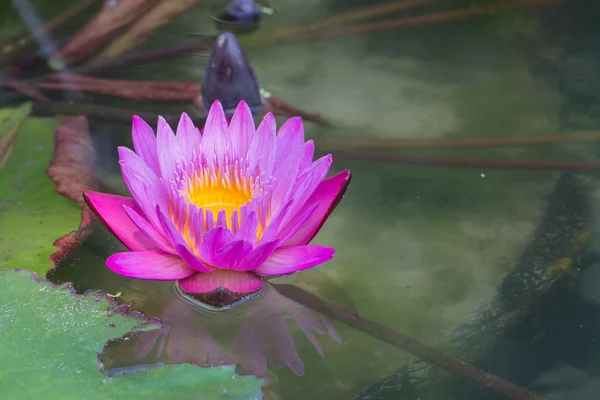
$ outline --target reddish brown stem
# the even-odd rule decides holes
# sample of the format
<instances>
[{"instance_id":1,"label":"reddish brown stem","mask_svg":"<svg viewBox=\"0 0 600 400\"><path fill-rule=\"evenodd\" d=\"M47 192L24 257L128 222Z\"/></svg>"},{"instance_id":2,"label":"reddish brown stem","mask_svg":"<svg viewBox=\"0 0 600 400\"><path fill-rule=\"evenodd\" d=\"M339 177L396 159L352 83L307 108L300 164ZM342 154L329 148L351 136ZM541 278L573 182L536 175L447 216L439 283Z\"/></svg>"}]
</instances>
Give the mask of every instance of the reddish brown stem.
<instances>
[{"instance_id":1,"label":"reddish brown stem","mask_svg":"<svg viewBox=\"0 0 600 400\"><path fill-rule=\"evenodd\" d=\"M537 396L526 390L475 367L469 364L443 354L417 340L378 323L363 317L353 315L349 317L347 312L340 312L340 307L325 301L298 286L286 284L278 285L274 284L273 287L281 294L299 303L380 340L428 362L480 385L485 386L514 400L540 400Z\"/></svg>"},{"instance_id":2,"label":"reddish brown stem","mask_svg":"<svg viewBox=\"0 0 600 400\"><path fill-rule=\"evenodd\" d=\"M78 84L88 84L92 86L118 88L122 88L126 86L140 87L164 90L183 90L187 89L191 86L198 85L193 82L187 81L148 81L126 80L119 80L96 78L78 74L73 74L69 73L69 79ZM56 80L61 80L62 78L60 74L51 74L46 77Z\"/></svg>"},{"instance_id":3,"label":"reddish brown stem","mask_svg":"<svg viewBox=\"0 0 600 400\"><path fill-rule=\"evenodd\" d=\"M185 83L181 82L173 82L172 86L169 85L170 82L134 81L113 81L100 79L75 76L74 82L40 82L36 86L43 89L71 91L85 91L104 94L139 101L174 102L184 102L191 101L199 95L200 91L200 85L192 82Z\"/></svg>"},{"instance_id":4,"label":"reddish brown stem","mask_svg":"<svg viewBox=\"0 0 600 400\"><path fill-rule=\"evenodd\" d=\"M355 159L413 165L438 166L478 168L532 169L545 170L596 170L600 169L600 161L546 161L524 160L502 160L471 158L459 158L436 156L428 156L408 154L388 154L328 149L328 152L332 152L338 157L343 157Z\"/></svg>"},{"instance_id":5,"label":"reddish brown stem","mask_svg":"<svg viewBox=\"0 0 600 400\"><path fill-rule=\"evenodd\" d=\"M402 11L421 6L442 2L447 0L403 0L391 2L354 10L327 18L318 21L303 27L282 28L275 30L272 34L273 37L291 36L329 27L335 25L364 20L386 14Z\"/></svg>"},{"instance_id":6,"label":"reddish brown stem","mask_svg":"<svg viewBox=\"0 0 600 400\"><path fill-rule=\"evenodd\" d=\"M537 145L567 142L591 142L600 140L600 132L580 132L568 134L561 134L549 135L490 138L453 139L428 139L430 140L416 139L380 140L375 139L367 140L319 140L318 142L320 149L334 148L348 150L407 150L465 148L498 147L511 147Z\"/></svg>"},{"instance_id":7,"label":"reddish brown stem","mask_svg":"<svg viewBox=\"0 0 600 400\"><path fill-rule=\"evenodd\" d=\"M70 103L64 102L52 102L44 104L34 103L34 114L43 116L50 115L85 115L89 117L95 118L114 123L118 123L131 124L132 115L137 115L149 123L155 123L157 119L158 115L155 113L138 110L125 109L121 107L113 107L96 104L89 104L77 102ZM162 114L162 117L172 126L177 126L181 115L174 115ZM190 115L195 125L200 128L204 126L205 118L192 115Z\"/></svg>"},{"instance_id":8,"label":"reddish brown stem","mask_svg":"<svg viewBox=\"0 0 600 400\"><path fill-rule=\"evenodd\" d=\"M177 45L172 45L165 48L133 52L121 56L108 59L89 61L85 65L72 68L70 71L81 74L92 74L143 63L160 62L181 57L198 54L199 51L204 50L208 51L215 37L208 37Z\"/></svg>"},{"instance_id":9,"label":"reddish brown stem","mask_svg":"<svg viewBox=\"0 0 600 400\"><path fill-rule=\"evenodd\" d=\"M33 99L37 101L45 103L51 101L40 92L36 88L32 86L27 82L22 81L18 80L6 80L0 82L0 86L6 87L20 92L28 97Z\"/></svg>"},{"instance_id":10,"label":"reddish brown stem","mask_svg":"<svg viewBox=\"0 0 600 400\"><path fill-rule=\"evenodd\" d=\"M266 111L278 115L293 116L299 116L308 121L314 122L321 125L325 126L329 126L329 121L325 118L317 114L307 112L300 109L280 99L273 96L268 97L270 98L265 99Z\"/></svg>"},{"instance_id":11,"label":"reddish brown stem","mask_svg":"<svg viewBox=\"0 0 600 400\"><path fill-rule=\"evenodd\" d=\"M403 18L369 24L357 25L338 29L319 32L312 32L291 36L290 40L295 42L319 40L356 35L363 33L368 33L387 30L408 28L418 26L451 21L471 17L477 15L494 13L511 6L526 7L540 5L562 1L563 0L522 0L512 3L504 3L487 6L474 6L464 9L443 12L415 17Z\"/></svg>"}]
</instances>

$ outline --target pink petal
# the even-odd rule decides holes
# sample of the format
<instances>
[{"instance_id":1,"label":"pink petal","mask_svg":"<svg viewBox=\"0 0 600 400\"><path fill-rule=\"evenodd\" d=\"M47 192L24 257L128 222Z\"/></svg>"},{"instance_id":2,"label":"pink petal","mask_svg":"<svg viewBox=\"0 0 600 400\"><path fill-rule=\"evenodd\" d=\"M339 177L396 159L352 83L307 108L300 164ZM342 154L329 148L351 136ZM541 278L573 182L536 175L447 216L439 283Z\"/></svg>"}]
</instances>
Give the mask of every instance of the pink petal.
<instances>
[{"instance_id":1,"label":"pink petal","mask_svg":"<svg viewBox=\"0 0 600 400\"><path fill-rule=\"evenodd\" d=\"M284 160L290 157L296 157L298 158L303 155L302 149L304 142L304 133L302 121L301 117L293 117L285 122L280 128L277 134L276 151L276 157L274 167L275 170L281 165Z\"/></svg>"},{"instance_id":2,"label":"pink petal","mask_svg":"<svg viewBox=\"0 0 600 400\"><path fill-rule=\"evenodd\" d=\"M238 262L248 255L252 251L253 247L251 243L243 240L237 240L232 242L219 251L217 255L218 258L214 260L216 264L222 269L233 269L237 270L236 265L237 267Z\"/></svg>"},{"instance_id":3,"label":"pink petal","mask_svg":"<svg viewBox=\"0 0 600 400\"><path fill-rule=\"evenodd\" d=\"M273 114L267 113L257 129L255 134L251 141L247 156L248 157L249 167L251 172L257 171L263 173L268 176L272 175L276 152L276 122Z\"/></svg>"},{"instance_id":4,"label":"pink petal","mask_svg":"<svg viewBox=\"0 0 600 400\"><path fill-rule=\"evenodd\" d=\"M176 177L177 163L184 160L184 155L172 129L163 117L158 117L157 134L157 143L159 164L162 178L166 181L171 181Z\"/></svg>"},{"instance_id":5,"label":"pink petal","mask_svg":"<svg viewBox=\"0 0 600 400\"><path fill-rule=\"evenodd\" d=\"M221 226L223 227L227 227L227 215L225 210L223 209L221 210L219 210L217 217L216 225L217 227Z\"/></svg>"},{"instance_id":6,"label":"pink petal","mask_svg":"<svg viewBox=\"0 0 600 400\"><path fill-rule=\"evenodd\" d=\"M286 246L305 245L313 239L319 231L327 218L335 208L344 194L351 180L351 174L349 170L344 170L324 180L311 195L307 201L303 209L310 207L315 202L320 201L318 206L311 216L299 230L283 244Z\"/></svg>"},{"instance_id":7,"label":"pink petal","mask_svg":"<svg viewBox=\"0 0 600 400\"><path fill-rule=\"evenodd\" d=\"M236 235L236 239L241 240L247 241L253 243L256 241L258 223L258 219L256 214L253 210L249 215L244 218L238 231Z\"/></svg>"},{"instance_id":8,"label":"pink petal","mask_svg":"<svg viewBox=\"0 0 600 400\"><path fill-rule=\"evenodd\" d=\"M279 244L280 242L277 240L262 244L257 247L238 261L237 265L235 266L235 270L240 271L249 271L254 270L268 259L269 256L271 256Z\"/></svg>"},{"instance_id":9,"label":"pink petal","mask_svg":"<svg viewBox=\"0 0 600 400\"><path fill-rule=\"evenodd\" d=\"M189 267L180 257L157 250L148 250L146 251L140 251L117 253L112 255L107 259L106 264L109 269L116 273L127 277L152 280L177 280L186 278L197 272Z\"/></svg>"},{"instance_id":10,"label":"pink petal","mask_svg":"<svg viewBox=\"0 0 600 400\"><path fill-rule=\"evenodd\" d=\"M194 244L200 243L202 236L204 232L204 210L200 209L194 205L189 206L190 212L190 218L189 222L190 226L190 237Z\"/></svg>"},{"instance_id":11,"label":"pink petal","mask_svg":"<svg viewBox=\"0 0 600 400\"><path fill-rule=\"evenodd\" d=\"M313 161L314 155L314 144L313 140L310 140L303 144L303 150L302 156L300 162L300 173L302 173L309 167L310 167Z\"/></svg>"},{"instance_id":12,"label":"pink petal","mask_svg":"<svg viewBox=\"0 0 600 400\"><path fill-rule=\"evenodd\" d=\"M228 130L228 135L231 139L232 145L238 158L246 157L248 150L251 139L255 136L255 125L251 111L246 102L242 100L236 109L231 119Z\"/></svg>"},{"instance_id":13,"label":"pink petal","mask_svg":"<svg viewBox=\"0 0 600 400\"><path fill-rule=\"evenodd\" d=\"M153 130L143 119L136 115L132 116L132 137L135 151L139 156L156 174L160 174L160 170L158 162L157 147L157 141Z\"/></svg>"},{"instance_id":14,"label":"pink petal","mask_svg":"<svg viewBox=\"0 0 600 400\"><path fill-rule=\"evenodd\" d=\"M192 161L194 153L199 155L202 137L199 130L195 127L193 122L189 116L185 113L182 114L178 124L176 134L176 139L183 154L182 160L188 163Z\"/></svg>"},{"instance_id":15,"label":"pink petal","mask_svg":"<svg viewBox=\"0 0 600 400\"><path fill-rule=\"evenodd\" d=\"M181 233L177 230L170 219L157 208L156 213L162 228L166 234L167 238L175 248L180 257L192 268L201 272L208 272L214 269L206 265L193 254Z\"/></svg>"},{"instance_id":16,"label":"pink petal","mask_svg":"<svg viewBox=\"0 0 600 400\"><path fill-rule=\"evenodd\" d=\"M239 231L239 214L238 210L233 210L230 219L231 229L230 229L236 236Z\"/></svg>"},{"instance_id":17,"label":"pink petal","mask_svg":"<svg viewBox=\"0 0 600 400\"><path fill-rule=\"evenodd\" d=\"M130 249L135 251L155 249L158 247L141 232L127 215L123 208L124 204L134 210L141 211L133 199L125 197L101 193L87 190L83 193L83 197L88 205L110 231L126 246Z\"/></svg>"},{"instance_id":18,"label":"pink petal","mask_svg":"<svg viewBox=\"0 0 600 400\"><path fill-rule=\"evenodd\" d=\"M216 227L214 217L212 211L208 210L205 211L205 226L204 231L208 232L212 230Z\"/></svg>"},{"instance_id":19,"label":"pink petal","mask_svg":"<svg viewBox=\"0 0 600 400\"><path fill-rule=\"evenodd\" d=\"M227 121L221 104L217 99L213 104L210 109L204 126L201 147L203 153L210 159L212 159L214 154L218 160L223 160L224 156L230 149L229 145L230 141L227 136L228 126Z\"/></svg>"},{"instance_id":20,"label":"pink petal","mask_svg":"<svg viewBox=\"0 0 600 400\"><path fill-rule=\"evenodd\" d=\"M184 292L193 293L208 293L221 287L236 293L251 293L261 288L264 284L264 280L256 274L249 272L239 272L228 270L218 270L208 273L198 273L188 278L179 281L179 285Z\"/></svg>"},{"instance_id":21,"label":"pink petal","mask_svg":"<svg viewBox=\"0 0 600 400\"><path fill-rule=\"evenodd\" d=\"M119 162L122 167L126 167L129 171L133 172L137 177L145 182L152 187L157 187L161 186L159 177L139 155L127 147L118 146Z\"/></svg>"},{"instance_id":22,"label":"pink petal","mask_svg":"<svg viewBox=\"0 0 600 400\"><path fill-rule=\"evenodd\" d=\"M271 206L270 211L272 215L278 212L290 199L293 194L294 187L296 183L298 172L299 161L297 157L291 156L284 160L274 174L274 181L271 194Z\"/></svg>"},{"instance_id":23,"label":"pink petal","mask_svg":"<svg viewBox=\"0 0 600 400\"><path fill-rule=\"evenodd\" d=\"M328 261L333 257L335 250L327 247L306 245L307 246L297 246L281 247L275 250L272 255L268 258L266 262L254 270L254 272L265 275L281 275L293 273L302 270L310 268Z\"/></svg>"},{"instance_id":24,"label":"pink petal","mask_svg":"<svg viewBox=\"0 0 600 400\"><path fill-rule=\"evenodd\" d=\"M162 233L156 230L148 220L143 217L137 212L128 206L122 205L126 213L131 220L141 232L159 248L167 253L176 254L175 250Z\"/></svg>"},{"instance_id":25,"label":"pink petal","mask_svg":"<svg viewBox=\"0 0 600 400\"><path fill-rule=\"evenodd\" d=\"M294 204L283 224L286 225L291 219L297 215L300 210L306 203L308 199L327 175L332 162L332 156L329 154L315 161L309 169L303 174L297 177L296 185L290 196L294 199Z\"/></svg>"},{"instance_id":26,"label":"pink petal","mask_svg":"<svg viewBox=\"0 0 600 400\"><path fill-rule=\"evenodd\" d=\"M288 212L293 204L293 199L288 201L278 212L268 223L267 227L263 233L260 239L260 243L273 240L280 229L281 224L286 217Z\"/></svg>"},{"instance_id":27,"label":"pink petal","mask_svg":"<svg viewBox=\"0 0 600 400\"><path fill-rule=\"evenodd\" d=\"M220 252L228 245L235 240L235 236L227 228L221 227L217 227L208 232L203 235L199 250L199 257L206 263L219 269Z\"/></svg>"},{"instance_id":28,"label":"pink petal","mask_svg":"<svg viewBox=\"0 0 600 400\"><path fill-rule=\"evenodd\" d=\"M151 168L146 165L137 154L125 147L118 148L122 173L124 181L137 204L143 211L145 217L155 226L159 225L154 212L157 205L162 209L166 209L166 200L163 185L158 177Z\"/></svg>"},{"instance_id":29,"label":"pink petal","mask_svg":"<svg viewBox=\"0 0 600 400\"><path fill-rule=\"evenodd\" d=\"M191 252L187 246L183 245L176 245L176 250L177 252L187 264L195 270L199 272L210 272L214 270L214 268L203 263L203 261L199 259Z\"/></svg>"},{"instance_id":30,"label":"pink petal","mask_svg":"<svg viewBox=\"0 0 600 400\"><path fill-rule=\"evenodd\" d=\"M295 235L311 218L314 213L320 204L320 201L317 201L304 208L294 219L288 223L278 232L277 237L283 244L289 239Z\"/></svg>"}]
</instances>

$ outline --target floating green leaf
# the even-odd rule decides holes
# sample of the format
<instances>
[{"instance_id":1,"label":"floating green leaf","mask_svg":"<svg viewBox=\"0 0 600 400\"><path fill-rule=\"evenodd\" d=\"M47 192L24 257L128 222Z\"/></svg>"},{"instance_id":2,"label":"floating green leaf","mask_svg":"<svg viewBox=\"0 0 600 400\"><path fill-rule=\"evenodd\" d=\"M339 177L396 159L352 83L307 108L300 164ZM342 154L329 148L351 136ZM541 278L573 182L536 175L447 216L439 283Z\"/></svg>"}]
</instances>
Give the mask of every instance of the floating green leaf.
<instances>
[{"instance_id":1,"label":"floating green leaf","mask_svg":"<svg viewBox=\"0 0 600 400\"><path fill-rule=\"evenodd\" d=\"M252 377L238 377L231 367L198 368L189 364L171 365L144 370L140 372L110 378L101 373L97 360L97 352L101 351L106 341L124 334L136 326L141 320L114 310L117 304L100 295L75 295L69 288L53 286L27 271L17 270L0 272L0 378L2 384L2 398L13 399L80 400L110 399L245 400L260 400L262 396L260 388L262 381Z\"/></svg>"},{"instance_id":2,"label":"floating green leaf","mask_svg":"<svg viewBox=\"0 0 600 400\"><path fill-rule=\"evenodd\" d=\"M54 131L60 125L57 118L29 118L30 105L26 104L20 107L0 109L0 165L4 165L0 170L0 269L23 267L42 275L53 266L49 256L57 250L53 244L57 239L79 227L81 218L81 207L70 200L56 193L55 183L47 176L46 169L53 158L54 150Z\"/></svg>"}]
</instances>

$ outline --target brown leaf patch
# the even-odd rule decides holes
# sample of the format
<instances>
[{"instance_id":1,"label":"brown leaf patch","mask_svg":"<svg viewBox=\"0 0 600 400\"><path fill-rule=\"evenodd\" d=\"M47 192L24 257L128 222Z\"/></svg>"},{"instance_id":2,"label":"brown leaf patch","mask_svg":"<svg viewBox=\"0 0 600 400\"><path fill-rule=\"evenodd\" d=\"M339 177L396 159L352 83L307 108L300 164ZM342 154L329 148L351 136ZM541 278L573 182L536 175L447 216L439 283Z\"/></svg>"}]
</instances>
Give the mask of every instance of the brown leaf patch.
<instances>
[{"instance_id":1,"label":"brown leaf patch","mask_svg":"<svg viewBox=\"0 0 600 400\"><path fill-rule=\"evenodd\" d=\"M54 157L46 171L48 175L55 183L57 192L82 206L82 216L79 228L56 240L54 244L59 249L49 257L55 265L64 260L73 250L77 249L86 238L91 234L92 228L93 214L84 201L82 195L83 191L89 189L96 190L97 184L94 174L94 169L96 154L94 149L87 119L85 116L79 116L70 119L57 128L55 134L55 146Z\"/></svg>"}]
</instances>

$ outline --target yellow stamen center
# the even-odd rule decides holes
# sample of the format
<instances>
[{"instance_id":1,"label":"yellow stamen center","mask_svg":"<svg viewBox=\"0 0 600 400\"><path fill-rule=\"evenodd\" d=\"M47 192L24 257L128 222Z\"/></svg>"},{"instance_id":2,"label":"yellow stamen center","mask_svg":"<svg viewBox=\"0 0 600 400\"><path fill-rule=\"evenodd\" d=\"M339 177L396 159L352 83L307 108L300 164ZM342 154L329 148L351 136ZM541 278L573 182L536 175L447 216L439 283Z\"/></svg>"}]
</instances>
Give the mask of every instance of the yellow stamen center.
<instances>
[{"instance_id":1,"label":"yellow stamen center","mask_svg":"<svg viewBox=\"0 0 600 400\"><path fill-rule=\"evenodd\" d=\"M206 211L211 211L216 220L220 211L225 210L228 228L232 229L231 218L234 211L239 211L241 207L249 202L252 198L252 182L248 179L244 177L240 177L239 174L224 173L220 170L210 173L205 169L194 174L190 180L189 185L182 193L187 197L188 201L192 203Z\"/></svg>"}]
</instances>

